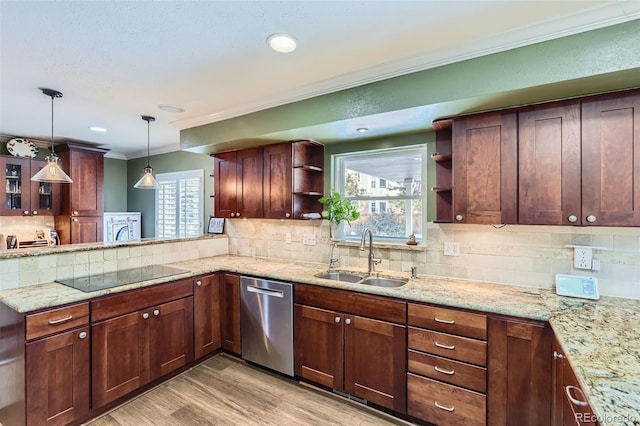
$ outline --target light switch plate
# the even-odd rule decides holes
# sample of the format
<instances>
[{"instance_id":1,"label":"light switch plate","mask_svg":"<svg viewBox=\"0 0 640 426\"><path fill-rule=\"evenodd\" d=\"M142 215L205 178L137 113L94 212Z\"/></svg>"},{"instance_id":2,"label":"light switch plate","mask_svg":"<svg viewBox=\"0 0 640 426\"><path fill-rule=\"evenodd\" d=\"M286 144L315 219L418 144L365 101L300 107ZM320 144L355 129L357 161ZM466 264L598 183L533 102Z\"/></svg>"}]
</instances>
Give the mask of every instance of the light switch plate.
<instances>
[{"instance_id":1,"label":"light switch plate","mask_svg":"<svg viewBox=\"0 0 640 426\"><path fill-rule=\"evenodd\" d=\"M556 284L556 293L559 295L599 300L599 292L597 279L593 277L574 276L572 275L556 274L555 278Z\"/></svg>"}]
</instances>

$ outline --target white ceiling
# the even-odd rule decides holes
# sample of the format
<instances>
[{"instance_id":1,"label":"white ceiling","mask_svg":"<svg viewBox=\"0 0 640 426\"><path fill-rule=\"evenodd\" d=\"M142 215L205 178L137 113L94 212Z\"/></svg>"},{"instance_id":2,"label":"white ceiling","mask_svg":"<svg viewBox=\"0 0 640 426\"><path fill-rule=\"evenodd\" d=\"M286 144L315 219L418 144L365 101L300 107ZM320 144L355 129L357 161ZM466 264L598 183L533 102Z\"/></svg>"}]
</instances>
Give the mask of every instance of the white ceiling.
<instances>
[{"instance_id":1,"label":"white ceiling","mask_svg":"<svg viewBox=\"0 0 640 426\"><path fill-rule=\"evenodd\" d=\"M640 18L640 0L546 1L503 0L341 1L82 1L0 1L0 133L45 140L51 138L50 99L40 92L39 87L54 88L65 95L55 103L55 137L80 140L105 146L126 159L146 155L147 129L139 115L154 115L158 120L151 124L152 154L179 150L179 130L347 88L456 61ZM265 45L266 36L280 31L296 36L299 49L290 54L276 54ZM171 104L185 108L183 113L168 113L158 109L158 104ZM89 125L108 128L105 134L89 131Z\"/></svg>"}]
</instances>

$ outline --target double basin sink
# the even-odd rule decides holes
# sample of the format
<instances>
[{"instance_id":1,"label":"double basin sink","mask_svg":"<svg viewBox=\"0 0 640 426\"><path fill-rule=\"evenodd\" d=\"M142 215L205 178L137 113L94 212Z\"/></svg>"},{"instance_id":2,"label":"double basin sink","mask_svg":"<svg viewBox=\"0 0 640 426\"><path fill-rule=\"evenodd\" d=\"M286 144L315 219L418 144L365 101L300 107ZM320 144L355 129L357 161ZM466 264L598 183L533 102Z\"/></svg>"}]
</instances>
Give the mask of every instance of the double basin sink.
<instances>
[{"instance_id":1,"label":"double basin sink","mask_svg":"<svg viewBox=\"0 0 640 426\"><path fill-rule=\"evenodd\" d=\"M404 285L408 282L406 279L402 279L378 277L371 276L367 277L354 273L338 271L330 271L322 273L316 275L316 277L336 281L359 284L376 286L379 287L399 287Z\"/></svg>"}]
</instances>

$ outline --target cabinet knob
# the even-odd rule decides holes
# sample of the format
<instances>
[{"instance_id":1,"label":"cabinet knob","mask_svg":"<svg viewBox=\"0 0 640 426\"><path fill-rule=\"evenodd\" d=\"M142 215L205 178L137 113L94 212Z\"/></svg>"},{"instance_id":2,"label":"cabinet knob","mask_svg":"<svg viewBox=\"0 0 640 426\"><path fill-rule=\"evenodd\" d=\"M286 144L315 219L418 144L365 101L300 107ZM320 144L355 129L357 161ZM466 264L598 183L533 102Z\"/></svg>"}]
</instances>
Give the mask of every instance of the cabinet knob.
<instances>
[{"instance_id":1,"label":"cabinet knob","mask_svg":"<svg viewBox=\"0 0 640 426\"><path fill-rule=\"evenodd\" d=\"M553 355L555 360L560 359L564 359L564 355L560 353L559 353L556 351L554 351Z\"/></svg>"},{"instance_id":2,"label":"cabinet knob","mask_svg":"<svg viewBox=\"0 0 640 426\"><path fill-rule=\"evenodd\" d=\"M73 217L75 218L71 219L74 221L72 222L78 222L78 218Z\"/></svg>"},{"instance_id":3,"label":"cabinet knob","mask_svg":"<svg viewBox=\"0 0 640 426\"><path fill-rule=\"evenodd\" d=\"M587 222L592 223L596 222L597 219L596 216L592 215L590 215L586 217Z\"/></svg>"},{"instance_id":4,"label":"cabinet knob","mask_svg":"<svg viewBox=\"0 0 640 426\"><path fill-rule=\"evenodd\" d=\"M161 312L157 309L156 308L153 312L154 317L155 316L158 316L160 313Z\"/></svg>"},{"instance_id":5,"label":"cabinet knob","mask_svg":"<svg viewBox=\"0 0 640 426\"><path fill-rule=\"evenodd\" d=\"M340 319L341 320L339 316L336 316L335 318L335 322L338 323L340 323Z\"/></svg>"},{"instance_id":6,"label":"cabinet knob","mask_svg":"<svg viewBox=\"0 0 640 426\"><path fill-rule=\"evenodd\" d=\"M202 283L199 279L196 283L197 286L201 286L202 284Z\"/></svg>"},{"instance_id":7,"label":"cabinet knob","mask_svg":"<svg viewBox=\"0 0 640 426\"><path fill-rule=\"evenodd\" d=\"M235 217L235 213L233 211L230 215L231 217Z\"/></svg>"},{"instance_id":8,"label":"cabinet knob","mask_svg":"<svg viewBox=\"0 0 640 426\"><path fill-rule=\"evenodd\" d=\"M288 218L292 215L288 212L286 214L285 212L285 217Z\"/></svg>"},{"instance_id":9,"label":"cabinet knob","mask_svg":"<svg viewBox=\"0 0 640 426\"><path fill-rule=\"evenodd\" d=\"M87 336L87 332L86 332L82 331L84 332L80 332L78 336L81 339L85 339Z\"/></svg>"},{"instance_id":10,"label":"cabinet knob","mask_svg":"<svg viewBox=\"0 0 640 426\"><path fill-rule=\"evenodd\" d=\"M568 216L567 220L571 223L575 223L577 220L577 216L572 214Z\"/></svg>"},{"instance_id":11,"label":"cabinet knob","mask_svg":"<svg viewBox=\"0 0 640 426\"><path fill-rule=\"evenodd\" d=\"M74 210L72 213L74 216L78 216L79 212Z\"/></svg>"},{"instance_id":12,"label":"cabinet knob","mask_svg":"<svg viewBox=\"0 0 640 426\"><path fill-rule=\"evenodd\" d=\"M345 318L345 324L349 325L350 323L351 325L351 319L347 318L346 320Z\"/></svg>"},{"instance_id":13,"label":"cabinet knob","mask_svg":"<svg viewBox=\"0 0 640 426\"><path fill-rule=\"evenodd\" d=\"M37 210L33 210L35 211L32 211L32 215L38 215L38 211Z\"/></svg>"},{"instance_id":14,"label":"cabinet knob","mask_svg":"<svg viewBox=\"0 0 640 426\"><path fill-rule=\"evenodd\" d=\"M237 212L236 215L236 217L240 217L241 213L240 215L240 212Z\"/></svg>"},{"instance_id":15,"label":"cabinet knob","mask_svg":"<svg viewBox=\"0 0 640 426\"><path fill-rule=\"evenodd\" d=\"M23 215L27 216L31 213L27 210L25 210L24 212L23 210Z\"/></svg>"},{"instance_id":16,"label":"cabinet knob","mask_svg":"<svg viewBox=\"0 0 640 426\"><path fill-rule=\"evenodd\" d=\"M456 221L461 221L463 220L463 216L460 214L459 214L455 216Z\"/></svg>"},{"instance_id":17,"label":"cabinet knob","mask_svg":"<svg viewBox=\"0 0 640 426\"><path fill-rule=\"evenodd\" d=\"M145 313L142 314L142 318L144 319L148 319L149 318L149 314L145 312Z\"/></svg>"}]
</instances>

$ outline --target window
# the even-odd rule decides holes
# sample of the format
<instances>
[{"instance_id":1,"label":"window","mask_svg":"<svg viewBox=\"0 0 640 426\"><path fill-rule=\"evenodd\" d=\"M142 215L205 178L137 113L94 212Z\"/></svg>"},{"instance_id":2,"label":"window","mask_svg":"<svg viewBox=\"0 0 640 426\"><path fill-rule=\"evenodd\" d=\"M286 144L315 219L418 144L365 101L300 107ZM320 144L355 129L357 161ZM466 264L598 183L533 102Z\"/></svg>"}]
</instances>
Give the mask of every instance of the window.
<instances>
[{"instance_id":1,"label":"window","mask_svg":"<svg viewBox=\"0 0 640 426\"><path fill-rule=\"evenodd\" d=\"M345 227L347 236L355 239L359 238L364 228L371 229L375 237L391 240L405 241L412 232L418 240L422 240L426 217L426 200L421 186L426 174L424 169L426 162L426 145L376 150L336 155L332 156L334 188L357 206L361 217ZM378 187L374 192L369 189Z\"/></svg>"},{"instance_id":2,"label":"window","mask_svg":"<svg viewBox=\"0 0 640 426\"><path fill-rule=\"evenodd\" d=\"M157 174L156 178L161 188L156 191L156 238L184 238L202 235L203 231L203 170L193 170L178 172Z\"/></svg>"}]
</instances>

